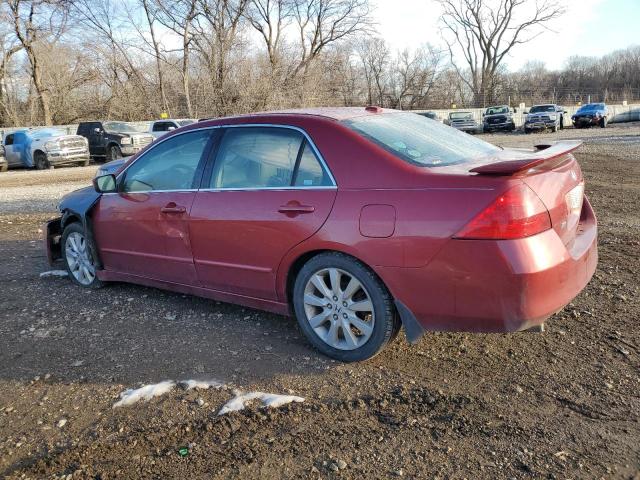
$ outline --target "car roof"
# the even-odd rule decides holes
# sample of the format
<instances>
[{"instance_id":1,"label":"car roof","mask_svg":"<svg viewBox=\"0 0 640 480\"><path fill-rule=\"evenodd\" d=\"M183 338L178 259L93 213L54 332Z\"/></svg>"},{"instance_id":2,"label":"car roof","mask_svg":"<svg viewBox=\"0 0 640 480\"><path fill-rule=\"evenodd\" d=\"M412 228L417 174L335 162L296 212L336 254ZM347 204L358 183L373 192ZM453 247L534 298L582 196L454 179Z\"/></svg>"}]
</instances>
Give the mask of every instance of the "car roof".
<instances>
[{"instance_id":1,"label":"car roof","mask_svg":"<svg viewBox=\"0 0 640 480\"><path fill-rule=\"evenodd\" d=\"M376 115L387 113L399 113L402 111L377 107L315 107L313 108L287 109L283 110L268 111L231 116L227 117L207 119L208 120L224 121L234 119L240 119L281 116L310 116L321 117L337 121L341 121L360 117Z\"/></svg>"}]
</instances>

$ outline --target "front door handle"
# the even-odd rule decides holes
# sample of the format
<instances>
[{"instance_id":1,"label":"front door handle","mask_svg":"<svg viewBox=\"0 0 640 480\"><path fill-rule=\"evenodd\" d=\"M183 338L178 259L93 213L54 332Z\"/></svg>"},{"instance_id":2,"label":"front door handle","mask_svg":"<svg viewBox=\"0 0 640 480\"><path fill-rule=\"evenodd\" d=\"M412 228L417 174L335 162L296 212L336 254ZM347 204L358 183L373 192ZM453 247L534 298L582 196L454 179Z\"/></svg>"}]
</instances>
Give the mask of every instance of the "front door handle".
<instances>
[{"instance_id":1,"label":"front door handle","mask_svg":"<svg viewBox=\"0 0 640 480\"><path fill-rule=\"evenodd\" d=\"M289 214L312 213L315 211L315 207L307 205L286 204L288 205L283 205L279 207L278 211L281 213Z\"/></svg>"},{"instance_id":2,"label":"front door handle","mask_svg":"<svg viewBox=\"0 0 640 480\"><path fill-rule=\"evenodd\" d=\"M186 212L186 207L177 205L173 202L171 202L161 209L161 212L164 213L181 214Z\"/></svg>"}]
</instances>

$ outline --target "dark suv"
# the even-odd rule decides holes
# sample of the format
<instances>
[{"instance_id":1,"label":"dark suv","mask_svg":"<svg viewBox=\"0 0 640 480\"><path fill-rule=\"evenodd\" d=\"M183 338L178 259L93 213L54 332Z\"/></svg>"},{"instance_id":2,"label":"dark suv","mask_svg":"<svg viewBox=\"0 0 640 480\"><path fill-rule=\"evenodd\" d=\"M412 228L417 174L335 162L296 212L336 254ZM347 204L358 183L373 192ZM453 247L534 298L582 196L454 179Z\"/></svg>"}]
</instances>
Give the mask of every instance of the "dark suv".
<instances>
[{"instance_id":1,"label":"dark suv","mask_svg":"<svg viewBox=\"0 0 640 480\"><path fill-rule=\"evenodd\" d=\"M603 103L592 103L581 106L572 117L572 120L575 128L580 128L592 126L600 126L602 129L606 127L608 120L608 111L606 105Z\"/></svg>"},{"instance_id":2,"label":"dark suv","mask_svg":"<svg viewBox=\"0 0 640 480\"><path fill-rule=\"evenodd\" d=\"M515 130L515 123L512 116L512 112L509 106L505 105L500 106L492 106L487 108L483 114L483 132L489 132L502 130L511 131Z\"/></svg>"},{"instance_id":3,"label":"dark suv","mask_svg":"<svg viewBox=\"0 0 640 480\"><path fill-rule=\"evenodd\" d=\"M153 142L154 138L151 134L139 131L134 125L125 122L111 121L91 121L89 122L81 122L78 127L77 134L86 137L89 142L90 155L93 157L104 157L108 161L114 160L126 156L133 155L148 145Z\"/></svg>"}]
</instances>

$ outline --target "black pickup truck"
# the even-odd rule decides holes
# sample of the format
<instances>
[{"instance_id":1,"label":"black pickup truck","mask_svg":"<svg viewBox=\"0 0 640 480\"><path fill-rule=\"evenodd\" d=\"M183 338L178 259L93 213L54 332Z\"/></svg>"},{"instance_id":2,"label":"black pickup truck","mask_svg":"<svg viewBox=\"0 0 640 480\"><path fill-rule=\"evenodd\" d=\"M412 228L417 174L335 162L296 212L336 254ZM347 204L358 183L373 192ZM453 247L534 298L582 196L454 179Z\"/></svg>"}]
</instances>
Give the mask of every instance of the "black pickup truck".
<instances>
[{"instance_id":1,"label":"black pickup truck","mask_svg":"<svg viewBox=\"0 0 640 480\"><path fill-rule=\"evenodd\" d=\"M102 157L109 161L123 157L133 155L154 141L154 137L150 134L139 130L133 125L125 122L111 121L91 121L89 122L81 122L78 127L77 134L86 137L89 142L89 149L91 157Z\"/></svg>"}]
</instances>

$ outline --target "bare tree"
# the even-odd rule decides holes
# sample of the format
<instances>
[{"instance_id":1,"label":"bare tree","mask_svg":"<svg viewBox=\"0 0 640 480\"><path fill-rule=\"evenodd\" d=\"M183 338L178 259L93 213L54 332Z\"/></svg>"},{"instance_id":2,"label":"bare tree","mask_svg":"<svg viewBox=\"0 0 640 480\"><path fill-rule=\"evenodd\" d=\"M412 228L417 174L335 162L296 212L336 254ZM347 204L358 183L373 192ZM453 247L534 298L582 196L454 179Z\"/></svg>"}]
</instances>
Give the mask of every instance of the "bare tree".
<instances>
[{"instance_id":1,"label":"bare tree","mask_svg":"<svg viewBox=\"0 0 640 480\"><path fill-rule=\"evenodd\" d=\"M387 71L391 53L384 39L380 38L373 38L364 40L358 44L358 55L361 63L367 91L367 104L374 105L385 106L385 91Z\"/></svg>"},{"instance_id":2,"label":"bare tree","mask_svg":"<svg viewBox=\"0 0 640 480\"><path fill-rule=\"evenodd\" d=\"M50 94L43 80L43 74L38 46L47 43L52 44L59 40L66 28L67 12L63 5L51 0L5 0L11 15L12 23L15 35L19 43L26 53L31 71L31 78L38 97L44 124L48 125L52 123L50 108Z\"/></svg>"},{"instance_id":3,"label":"bare tree","mask_svg":"<svg viewBox=\"0 0 640 480\"><path fill-rule=\"evenodd\" d=\"M199 0L156 0L158 9L157 14L158 21L175 33L181 38L182 50L181 68L182 86L186 113L188 117L193 117L194 113L191 99L190 72L191 51L193 38L193 23L198 15L198 10L197 8Z\"/></svg>"},{"instance_id":4,"label":"bare tree","mask_svg":"<svg viewBox=\"0 0 640 480\"><path fill-rule=\"evenodd\" d=\"M371 25L370 8L367 0L294 0L293 13L297 26L300 50L300 58L292 73L293 77L301 73L306 74L311 63L327 46L356 34L368 31Z\"/></svg>"},{"instance_id":5,"label":"bare tree","mask_svg":"<svg viewBox=\"0 0 640 480\"><path fill-rule=\"evenodd\" d=\"M491 103L495 86L496 72L508 53L516 46L529 42L547 28L550 21L562 15L565 10L556 0L476 0L437 0L443 8L442 22L444 36L449 48L452 62L460 77L473 92L476 103L480 104L484 98ZM465 75L458 67L454 60L456 51L462 53L469 75Z\"/></svg>"}]
</instances>

